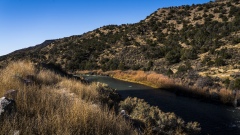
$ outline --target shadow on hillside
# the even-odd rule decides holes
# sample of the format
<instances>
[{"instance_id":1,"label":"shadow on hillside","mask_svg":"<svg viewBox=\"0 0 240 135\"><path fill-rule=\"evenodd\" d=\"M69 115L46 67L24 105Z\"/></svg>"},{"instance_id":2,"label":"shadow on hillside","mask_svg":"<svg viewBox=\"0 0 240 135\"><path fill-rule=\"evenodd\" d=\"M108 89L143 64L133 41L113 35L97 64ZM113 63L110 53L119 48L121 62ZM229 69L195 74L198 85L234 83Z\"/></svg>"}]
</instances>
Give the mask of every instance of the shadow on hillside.
<instances>
[{"instance_id":1,"label":"shadow on hillside","mask_svg":"<svg viewBox=\"0 0 240 135\"><path fill-rule=\"evenodd\" d=\"M81 81L83 83L88 84L89 82L78 76L76 76L72 74L67 73L65 70L64 71L60 65L57 65L53 63L39 63L37 66L38 70L40 67L51 71L55 73L61 75L59 76L75 79Z\"/></svg>"}]
</instances>

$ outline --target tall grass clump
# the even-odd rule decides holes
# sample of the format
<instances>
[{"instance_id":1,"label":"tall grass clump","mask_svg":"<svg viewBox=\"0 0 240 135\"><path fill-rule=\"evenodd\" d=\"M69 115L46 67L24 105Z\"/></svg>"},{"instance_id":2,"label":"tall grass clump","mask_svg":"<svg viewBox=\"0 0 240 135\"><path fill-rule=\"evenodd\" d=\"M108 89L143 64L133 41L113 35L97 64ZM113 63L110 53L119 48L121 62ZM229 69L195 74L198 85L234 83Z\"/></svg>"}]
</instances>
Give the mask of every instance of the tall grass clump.
<instances>
[{"instance_id":1,"label":"tall grass clump","mask_svg":"<svg viewBox=\"0 0 240 135\"><path fill-rule=\"evenodd\" d=\"M62 79L60 75L58 75L53 72L49 70L43 69L44 70L40 70L36 77L38 83L42 85L51 85L56 84L62 80L60 79Z\"/></svg>"},{"instance_id":2,"label":"tall grass clump","mask_svg":"<svg viewBox=\"0 0 240 135\"><path fill-rule=\"evenodd\" d=\"M71 79L66 79L66 78L62 80L58 85L61 89L69 91L69 92L73 93L80 98L87 101L92 102L96 101L99 96L100 96L97 90L98 86L94 83L90 85L84 84L79 82L79 81Z\"/></svg>"},{"instance_id":3,"label":"tall grass clump","mask_svg":"<svg viewBox=\"0 0 240 135\"><path fill-rule=\"evenodd\" d=\"M115 111L111 110L107 107L97 102L100 96L98 90L99 86L95 84L89 85L85 85L73 79L68 79L55 74L53 72L46 70L37 71L33 63L25 61L11 62L6 68L0 70L1 78L0 76L1 97L5 91L9 89L13 89L18 90L18 94L15 100L17 105L17 111L13 114L4 117L0 122L0 134L13 134L17 132L20 134L39 134L43 135L47 134L70 135L83 134L101 135L112 134L120 135L135 134L132 126L121 117L115 114ZM30 74L32 81L29 85L21 81L21 79L27 78Z\"/></svg>"},{"instance_id":4,"label":"tall grass clump","mask_svg":"<svg viewBox=\"0 0 240 135\"><path fill-rule=\"evenodd\" d=\"M34 75L36 72L34 65L34 64L28 61L16 61L18 62L13 62L9 63L7 67L1 70L0 75L0 96L3 96L3 92L4 94L5 90L14 89L18 89L19 87L23 87L22 78L26 78L29 75Z\"/></svg>"}]
</instances>

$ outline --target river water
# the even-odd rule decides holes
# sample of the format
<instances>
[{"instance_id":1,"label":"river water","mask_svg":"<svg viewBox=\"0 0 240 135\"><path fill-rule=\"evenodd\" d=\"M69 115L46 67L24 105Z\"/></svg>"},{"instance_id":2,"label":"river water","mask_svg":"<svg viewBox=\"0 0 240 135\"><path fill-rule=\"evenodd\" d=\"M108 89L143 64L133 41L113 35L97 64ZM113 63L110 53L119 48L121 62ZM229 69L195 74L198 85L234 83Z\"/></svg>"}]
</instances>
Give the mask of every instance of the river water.
<instances>
[{"instance_id":1,"label":"river water","mask_svg":"<svg viewBox=\"0 0 240 135\"><path fill-rule=\"evenodd\" d=\"M157 106L164 112L173 112L177 115L185 120L186 122L195 121L199 122L201 125L203 135L207 134L214 135L240 135L240 108L236 108L218 104L209 103L195 99L179 96L177 96L173 93L168 92L163 90L156 89L146 86L139 84L127 82L108 77L104 76L84 76L84 78L91 82L100 82L108 84L110 88L115 88L120 95L124 98L129 97L127 96L133 97L137 97L143 99L149 103L150 105Z\"/></svg>"}]
</instances>

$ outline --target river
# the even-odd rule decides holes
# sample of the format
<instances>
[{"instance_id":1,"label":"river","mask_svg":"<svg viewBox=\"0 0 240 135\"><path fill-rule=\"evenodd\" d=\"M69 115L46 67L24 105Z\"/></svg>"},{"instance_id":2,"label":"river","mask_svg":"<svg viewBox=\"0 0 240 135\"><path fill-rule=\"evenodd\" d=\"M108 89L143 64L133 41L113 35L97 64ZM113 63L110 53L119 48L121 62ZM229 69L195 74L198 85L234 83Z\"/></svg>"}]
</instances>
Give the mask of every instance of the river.
<instances>
[{"instance_id":1,"label":"river","mask_svg":"<svg viewBox=\"0 0 240 135\"><path fill-rule=\"evenodd\" d=\"M201 125L203 135L207 134L214 135L240 135L240 108L236 108L218 104L209 103L195 99L179 96L177 96L173 93L168 92L164 90L156 89L146 86L139 84L118 80L110 77L102 76L84 76L84 78L91 82L100 82L108 84L110 88L115 88L120 95L124 98L129 97L127 96L133 97L137 97L143 99L149 103L150 105L157 106L164 112L174 112L178 116L184 119L186 122L195 121L199 122Z\"/></svg>"}]
</instances>

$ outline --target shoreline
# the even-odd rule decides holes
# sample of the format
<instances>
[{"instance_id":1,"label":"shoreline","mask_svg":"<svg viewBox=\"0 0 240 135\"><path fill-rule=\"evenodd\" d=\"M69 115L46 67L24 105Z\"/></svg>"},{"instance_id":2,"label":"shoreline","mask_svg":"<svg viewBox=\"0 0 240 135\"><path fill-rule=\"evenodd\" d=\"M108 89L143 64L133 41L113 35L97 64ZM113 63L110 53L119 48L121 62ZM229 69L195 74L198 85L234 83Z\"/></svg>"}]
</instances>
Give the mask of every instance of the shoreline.
<instances>
[{"instance_id":1,"label":"shoreline","mask_svg":"<svg viewBox=\"0 0 240 135\"><path fill-rule=\"evenodd\" d=\"M101 75L105 76L109 76L116 79L129 82L136 83L148 86L154 88L164 90L169 92L174 93L178 96L182 96L204 101L204 102L215 103L229 106L238 107L240 102L239 103L239 98L235 97L231 93L231 91L227 90L223 90L220 92L213 90L197 88L193 88L178 84L175 83L174 80L161 74L151 73L153 72L135 71L121 71L117 70L119 71L109 71L105 72L95 71L85 71L80 73L84 74Z\"/></svg>"},{"instance_id":2,"label":"shoreline","mask_svg":"<svg viewBox=\"0 0 240 135\"><path fill-rule=\"evenodd\" d=\"M154 88L161 90L162 90L173 93L177 96L187 97L190 98L195 99L209 103L213 103L230 106L234 106L233 105L232 103L224 103L220 100L215 99L206 97L206 96L195 93L191 92L193 91L188 90L182 86L175 86L168 88L160 88L149 85L145 83L134 81L127 79L123 79L110 76L111 77L115 79L119 79L118 80L130 82L140 84ZM179 90L180 88L182 90ZM178 90L176 90L177 88Z\"/></svg>"}]
</instances>

